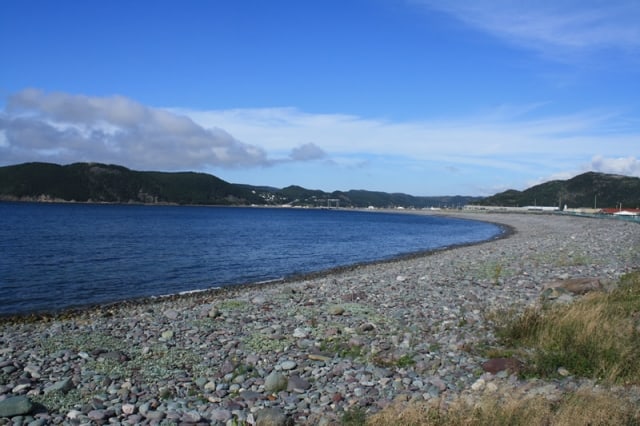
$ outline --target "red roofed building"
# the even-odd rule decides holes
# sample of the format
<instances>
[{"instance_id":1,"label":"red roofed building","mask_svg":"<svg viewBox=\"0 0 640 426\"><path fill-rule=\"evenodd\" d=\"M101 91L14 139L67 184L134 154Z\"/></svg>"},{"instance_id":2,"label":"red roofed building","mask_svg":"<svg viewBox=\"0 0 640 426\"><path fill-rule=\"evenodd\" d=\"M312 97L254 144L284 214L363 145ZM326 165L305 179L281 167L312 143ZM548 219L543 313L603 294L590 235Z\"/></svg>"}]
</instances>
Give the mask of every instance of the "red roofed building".
<instances>
[{"instance_id":1,"label":"red roofed building","mask_svg":"<svg viewBox=\"0 0 640 426\"><path fill-rule=\"evenodd\" d=\"M640 216L640 209L624 208L623 209L617 208L603 208L605 209L601 209L601 213L606 214L614 215L631 216Z\"/></svg>"}]
</instances>

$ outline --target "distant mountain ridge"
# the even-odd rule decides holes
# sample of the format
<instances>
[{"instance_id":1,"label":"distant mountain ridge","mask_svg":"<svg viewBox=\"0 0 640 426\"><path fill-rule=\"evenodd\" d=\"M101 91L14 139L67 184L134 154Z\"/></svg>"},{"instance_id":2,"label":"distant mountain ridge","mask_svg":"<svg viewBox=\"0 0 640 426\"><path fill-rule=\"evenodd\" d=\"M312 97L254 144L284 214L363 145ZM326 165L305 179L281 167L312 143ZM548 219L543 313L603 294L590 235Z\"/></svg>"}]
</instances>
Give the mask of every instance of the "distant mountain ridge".
<instances>
[{"instance_id":1,"label":"distant mountain ridge","mask_svg":"<svg viewBox=\"0 0 640 426\"><path fill-rule=\"evenodd\" d=\"M556 206L562 208L566 205L570 208L588 207L593 208L610 208L617 207L640 208L640 178L619 175L594 172L587 172L566 180L555 180L536 185L523 191L508 190L483 199L475 204L493 206L521 207L526 206Z\"/></svg>"},{"instance_id":2,"label":"distant mountain ridge","mask_svg":"<svg viewBox=\"0 0 640 426\"><path fill-rule=\"evenodd\" d=\"M358 190L326 192L306 189L295 185L280 189L266 186L256 186L230 183L209 174L189 172L147 172L131 170L122 166L97 163L76 163L68 165L60 165L48 163L25 163L0 168L0 200L11 201L47 201L123 203L217 205L286 205L312 207L332 206L365 208L371 206L378 208L409 207L419 208L436 207L461 207L471 202L479 201L481 197L451 196L418 197L406 194Z\"/></svg>"}]
</instances>

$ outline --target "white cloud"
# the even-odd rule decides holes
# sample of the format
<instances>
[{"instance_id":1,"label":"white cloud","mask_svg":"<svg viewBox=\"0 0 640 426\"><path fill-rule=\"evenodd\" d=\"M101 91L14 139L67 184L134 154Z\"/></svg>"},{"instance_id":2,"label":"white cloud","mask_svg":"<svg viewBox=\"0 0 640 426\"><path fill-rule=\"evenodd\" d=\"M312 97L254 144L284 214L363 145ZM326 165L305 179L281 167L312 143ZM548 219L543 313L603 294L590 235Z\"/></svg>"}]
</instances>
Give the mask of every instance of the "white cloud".
<instances>
[{"instance_id":1,"label":"white cloud","mask_svg":"<svg viewBox=\"0 0 640 426\"><path fill-rule=\"evenodd\" d=\"M190 118L167 110L146 106L122 96L96 97L63 93L48 93L35 89L27 89L13 95L8 99L6 111L0 114L0 156L3 162L10 163L41 160L63 163L78 161L97 161L118 163L136 168L173 170L180 169L200 169L208 167L237 167L268 166L275 163L261 146L244 143L214 124L206 128L196 123ZM313 151L313 146L304 145L291 153L288 161L303 161L320 154L319 148Z\"/></svg>"},{"instance_id":2,"label":"white cloud","mask_svg":"<svg viewBox=\"0 0 640 426\"><path fill-rule=\"evenodd\" d=\"M520 45L558 57L569 52L590 52L612 48L627 51L636 51L640 46L640 3L634 0L623 0L603 2L596 0L527 0L523 1L497 0L453 0L444 2L437 0L416 0L416 2L451 15L471 26L491 34L510 43Z\"/></svg>"},{"instance_id":3,"label":"white cloud","mask_svg":"<svg viewBox=\"0 0 640 426\"><path fill-rule=\"evenodd\" d=\"M545 104L519 105L498 108L473 116L396 122L341 114L311 114L292 108L273 108L215 111L200 111L148 107L124 97L99 98L28 90L10 97L5 112L0 112L0 161L5 164L29 161L50 161L60 163L91 161L114 163L140 169L209 171L213 168L227 167L236 181L244 180L249 169L269 165L273 176L280 172L287 181L296 182L286 163L315 162L315 167L295 168L301 173L316 173L316 187L327 179L327 174L358 180L365 175L374 175L385 182L398 181L396 191L412 184L422 191L420 184L438 178L443 186L443 170L450 181L518 187L537 177L565 174L586 168L601 171L638 175L638 160L628 155L636 152L640 133L637 123L614 111L584 111L563 115L543 115ZM258 184L264 184L265 174L261 168L255 176Z\"/></svg>"},{"instance_id":4,"label":"white cloud","mask_svg":"<svg viewBox=\"0 0 640 426\"><path fill-rule=\"evenodd\" d=\"M631 176L636 176L640 177L640 160L634 156L609 158L599 155L598 156L594 156L589 167L590 170L607 173Z\"/></svg>"},{"instance_id":5,"label":"white cloud","mask_svg":"<svg viewBox=\"0 0 640 426\"><path fill-rule=\"evenodd\" d=\"M445 164L481 166L504 170L563 168L568 164L586 161L607 146L607 155L623 155L636 149L638 130L621 126L618 115L609 111L589 111L560 116L530 117L531 109L514 107L506 112L503 108L474 117L404 122L393 122L340 114L309 114L289 108L213 111L180 111L205 127L217 123L249 143L259 142L269 152L288 152L294 148L300 140L312 140L334 160L338 158L363 159L372 156L392 156L409 158L416 161L440 162ZM514 110L524 112L515 115Z\"/></svg>"}]
</instances>

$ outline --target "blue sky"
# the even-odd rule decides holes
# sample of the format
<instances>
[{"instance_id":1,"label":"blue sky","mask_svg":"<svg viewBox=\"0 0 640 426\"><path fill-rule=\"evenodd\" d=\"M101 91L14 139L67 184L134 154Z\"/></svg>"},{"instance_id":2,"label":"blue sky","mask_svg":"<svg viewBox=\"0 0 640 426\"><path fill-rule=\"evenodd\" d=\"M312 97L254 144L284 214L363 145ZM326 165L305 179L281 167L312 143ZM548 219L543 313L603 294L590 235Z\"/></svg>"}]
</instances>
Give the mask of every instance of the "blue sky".
<instances>
[{"instance_id":1,"label":"blue sky","mask_svg":"<svg viewBox=\"0 0 640 426\"><path fill-rule=\"evenodd\" d=\"M522 189L550 179L567 178L589 170L640 176L640 2L633 0L594 1L380 0L265 1L255 0L128 1L4 0L0 5L0 166L40 160L65 164L77 161L108 162L143 170L190 170L207 172L231 182L282 187L294 184L325 191L363 189L424 195L489 195L508 188Z\"/></svg>"}]
</instances>

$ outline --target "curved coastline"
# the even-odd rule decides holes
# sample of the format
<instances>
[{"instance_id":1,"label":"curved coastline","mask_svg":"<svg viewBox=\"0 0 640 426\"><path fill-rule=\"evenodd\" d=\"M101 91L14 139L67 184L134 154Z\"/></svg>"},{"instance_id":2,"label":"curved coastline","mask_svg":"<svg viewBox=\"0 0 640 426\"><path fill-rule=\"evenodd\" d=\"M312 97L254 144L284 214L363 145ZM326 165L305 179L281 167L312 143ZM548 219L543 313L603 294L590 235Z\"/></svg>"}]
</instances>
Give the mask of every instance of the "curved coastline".
<instances>
[{"instance_id":1,"label":"curved coastline","mask_svg":"<svg viewBox=\"0 0 640 426\"><path fill-rule=\"evenodd\" d=\"M539 302L540 294L548 282L571 277L596 277L613 282L623 274L640 267L640 228L633 223L555 216L476 213L455 213L452 217L498 223L512 230L501 238L380 263L360 265L329 273L272 283L100 307L61 316L2 322L0 364L15 367L15 371L1 374L0 397L23 395L48 408L38 415L54 424L66 421L71 412L80 423L97 416L125 423L151 424L159 420L198 418L209 424L254 420L267 408L288 416L297 424L338 424L342 413L356 407L372 414L396 400L414 400L444 404L460 398L480 398L483 392L474 386L485 358L476 348L493 342L493 327L485 314L499 309L520 309ZM550 382L521 380L517 376L481 375L497 394L512 394L516 388L552 396L587 384L570 377ZM77 400L59 409L43 389L69 378L71 395ZM283 376L288 384L280 391L269 387L272 375ZM91 400L109 394L101 408L91 407ZM112 354L122 361L109 361L104 354ZM28 376L29 384L18 381Z\"/></svg>"},{"instance_id":2,"label":"curved coastline","mask_svg":"<svg viewBox=\"0 0 640 426\"><path fill-rule=\"evenodd\" d=\"M94 303L79 303L59 309L38 310L8 314L0 314L0 323L16 321L36 321L40 319L52 320L58 317L68 317L82 314L86 311L97 310L97 311L110 310L119 305L126 306L144 305L159 300L175 300L212 294L221 295L235 294L249 288L271 286L303 280L317 279L354 270L371 265L381 265L428 256L442 251L451 250L462 247L476 245L508 237L516 232L513 227L497 222L472 218L461 218L451 214L432 214L428 212L407 210L377 210L373 211L363 209L357 211L374 214L379 213L388 213L426 215L489 223L498 227L501 232L487 239L465 243L453 244L436 248L404 253L386 258L344 265L306 273L296 273L277 278L259 282L240 282L189 291L184 291L172 294L167 294L148 296Z\"/></svg>"}]
</instances>

